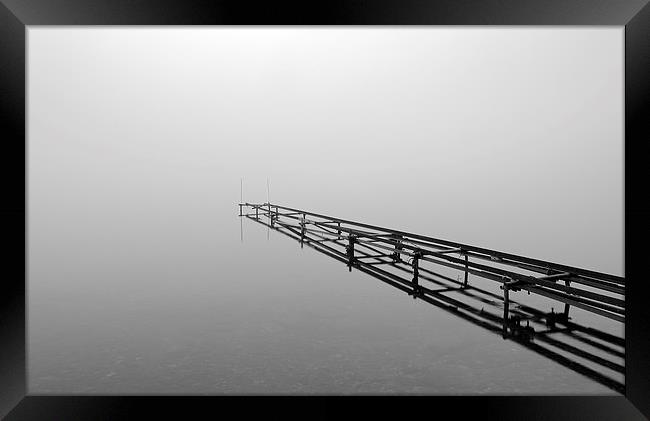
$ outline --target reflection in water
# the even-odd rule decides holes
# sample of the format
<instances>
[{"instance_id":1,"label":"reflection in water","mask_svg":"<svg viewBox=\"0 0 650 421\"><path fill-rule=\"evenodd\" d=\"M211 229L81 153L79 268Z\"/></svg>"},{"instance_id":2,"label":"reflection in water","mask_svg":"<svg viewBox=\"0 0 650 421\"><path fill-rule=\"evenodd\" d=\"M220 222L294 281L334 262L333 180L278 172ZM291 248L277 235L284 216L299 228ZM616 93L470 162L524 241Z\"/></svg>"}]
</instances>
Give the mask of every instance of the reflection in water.
<instances>
[{"instance_id":1,"label":"reflection in water","mask_svg":"<svg viewBox=\"0 0 650 421\"><path fill-rule=\"evenodd\" d=\"M473 271L470 267L476 266L488 271L494 268L469 263L467 249L449 248L439 253L464 255L465 268L446 264L449 268L464 269L463 281L421 266L423 260L445 265L444 262L429 259L425 250L426 243L406 238L403 233L388 235L382 232L361 231L358 224L267 203L259 205L243 204L253 212L245 214L240 203L240 216L266 226L268 232L271 228L300 243L301 248L306 245L347 265L350 272L354 268L428 303L484 328L550 359L607 387L624 394L624 338L571 321L569 314L571 304L617 321L623 321L624 303L610 294L604 295L593 292L597 285L602 290L624 294L624 279L575 268L563 267L571 272L552 272L553 265L549 263L545 269L548 276L533 279L543 286L556 286L547 282L567 278L593 288L583 290L569 287L571 281L566 281L564 291L570 292L572 296L564 300L564 311L560 313L543 311L533 306L523 304L510 299L509 292L530 288L527 293L532 292L557 299L567 297L529 283L517 281L515 272L503 280L503 296L468 283L469 272L490 279L492 273ZM523 269L536 271L535 267L525 264L517 265ZM381 265L395 270L391 271L377 268ZM496 273L509 273L496 268ZM429 286L422 285L419 281L427 281ZM492 257L502 264L504 259ZM515 256L509 265L515 265ZM404 255L411 258L404 262Z\"/></svg>"},{"instance_id":2,"label":"reflection in water","mask_svg":"<svg viewBox=\"0 0 650 421\"><path fill-rule=\"evenodd\" d=\"M176 224L155 216L159 203L153 203L150 217L126 219L108 230L94 219L77 218L82 227L63 248L59 240L55 248L36 247L30 252L28 373L30 393L114 394L500 394L605 394L617 392L510 340L501 340L499 320L503 309L498 306L503 294L493 282L469 275L469 289L458 290L465 277L450 269L435 270L449 280L428 273L428 265L420 265L419 282L427 289L455 288L441 294L478 310L474 313L440 301L436 307L421 299L413 299L411 283L404 293L355 268L349 273L346 265L308 247L317 243L304 241L302 251L297 241L271 228L268 242L265 228L238 217L230 203L175 215ZM599 336L596 330L585 329L551 333L546 336L622 366L624 349L608 337L620 334L620 323L571 307L572 323L612 334ZM527 320L538 332L548 328L543 318L551 305L533 294L524 297L512 296L511 314L528 311ZM533 342L598 371L601 365L534 338ZM477 318L481 309L497 318L485 321L494 329L484 329L457 316L461 313ZM619 372L603 367L602 374L623 381ZM428 276L445 285L429 284ZM528 307L517 308L516 301L523 301Z\"/></svg>"}]
</instances>

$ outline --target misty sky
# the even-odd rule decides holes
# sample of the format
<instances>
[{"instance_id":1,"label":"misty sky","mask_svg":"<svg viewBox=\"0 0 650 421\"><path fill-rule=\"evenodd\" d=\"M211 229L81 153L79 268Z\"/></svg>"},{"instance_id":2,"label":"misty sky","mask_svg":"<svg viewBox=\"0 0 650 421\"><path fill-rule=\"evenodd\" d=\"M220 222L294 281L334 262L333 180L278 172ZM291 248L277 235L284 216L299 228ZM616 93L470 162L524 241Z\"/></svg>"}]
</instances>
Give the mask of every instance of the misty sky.
<instances>
[{"instance_id":1,"label":"misty sky","mask_svg":"<svg viewBox=\"0 0 650 421\"><path fill-rule=\"evenodd\" d=\"M623 29L611 27L555 28L460 27L296 28L29 28L29 183L30 227L40 227L41 213L47 213L52 225L68 224L65 208L88 207L88 212L126 207L138 209L138 200L168 200L198 207L208 196L230 210L239 199L240 177L244 177L244 200L266 201L266 177L271 179L271 200L279 203L454 240L618 274L623 272Z\"/></svg>"}]
</instances>

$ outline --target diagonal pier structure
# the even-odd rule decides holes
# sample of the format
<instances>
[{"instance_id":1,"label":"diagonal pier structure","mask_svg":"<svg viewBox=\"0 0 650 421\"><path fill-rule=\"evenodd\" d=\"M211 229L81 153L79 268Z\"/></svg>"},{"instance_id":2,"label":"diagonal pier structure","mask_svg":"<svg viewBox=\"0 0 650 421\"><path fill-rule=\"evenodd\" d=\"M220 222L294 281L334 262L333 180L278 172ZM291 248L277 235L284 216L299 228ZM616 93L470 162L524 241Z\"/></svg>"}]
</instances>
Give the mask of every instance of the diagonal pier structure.
<instances>
[{"instance_id":1,"label":"diagonal pier structure","mask_svg":"<svg viewBox=\"0 0 650 421\"><path fill-rule=\"evenodd\" d=\"M619 392L624 394L624 341L622 337L573 322L570 316L571 307L620 323L622 332L625 319L625 279L617 276L430 237L343 219L274 204L268 203L239 203L239 216L262 224L320 252L347 265L349 271L356 269L384 282L410 295L451 312L464 319L501 335ZM564 306L562 312L544 310L514 301L512 295L520 291L543 297L546 301ZM497 293L469 282L470 275L494 282L500 288ZM440 267L455 270L462 276L456 279L440 272Z\"/></svg>"}]
</instances>

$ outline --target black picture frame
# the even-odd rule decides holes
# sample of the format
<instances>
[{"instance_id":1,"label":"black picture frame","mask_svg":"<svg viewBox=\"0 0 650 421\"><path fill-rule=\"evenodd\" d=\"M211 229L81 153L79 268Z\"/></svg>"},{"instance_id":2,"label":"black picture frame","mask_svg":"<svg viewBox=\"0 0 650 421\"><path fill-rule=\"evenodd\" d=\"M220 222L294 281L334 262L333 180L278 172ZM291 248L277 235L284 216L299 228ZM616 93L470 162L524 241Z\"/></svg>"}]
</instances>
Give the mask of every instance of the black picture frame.
<instances>
[{"instance_id":1,"label":"black picture frame","mask_svg":"<svg viewBox=\"0 0 650 421\"><path fill-rule=\"evenodd\" d=\"M365 417L374 412L390 416L410 416L415 407L430 416L447 410L453 419L471 417L510 419L611 419L622 420L650 418L650 336L646 321L650 319L646 282L641 276L650 207L644 203L650 122L647 111L650 100L650 7L647 0L330 0L297 1L115 0L0 0L0 113L2 136L2 236L7 249L2 253L3 273L0 294L0 415L12 419L104 419L137 418L154 413L177 416L204 410L216 417L230 408L245 416L253 411L271 415L308 417L354 415L343 404ZM235 397L168 397L36 396L26 393L26 194L26 100L25 96L26 46L26 27L37 25L518 25L608 25L625 27L625 205L626 349L625 396L398 397L381 399L369 397L340 398L326 397L257 397L255 403Z\"/></svg>"}]
</instances>

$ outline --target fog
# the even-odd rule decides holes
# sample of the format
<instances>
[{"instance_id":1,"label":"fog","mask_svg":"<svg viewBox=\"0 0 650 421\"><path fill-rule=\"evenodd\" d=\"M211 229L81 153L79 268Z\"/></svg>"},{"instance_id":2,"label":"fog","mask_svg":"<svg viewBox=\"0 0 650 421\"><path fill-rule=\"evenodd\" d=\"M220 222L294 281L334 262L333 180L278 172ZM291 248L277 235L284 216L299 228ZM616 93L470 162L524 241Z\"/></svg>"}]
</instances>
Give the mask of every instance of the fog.
<instances>
[{"instance_id":1,"label":"fog","mask_svg":"<svg viewBox=\"0 0 650 421\"><path fill-rule=\"evenodd\" d=\"M274 203L623 276L623 29L615 27L545 28L491 27L178 27L29 27L28 32L28 142L27 146L28 248L28 364L30 393L522 393L603 393L604 387L426 305L408 300L390 288L286 240L257 225L245 224L242 244L237 213L242 178L244 201Z\"/></svg>"}]
</instances>

